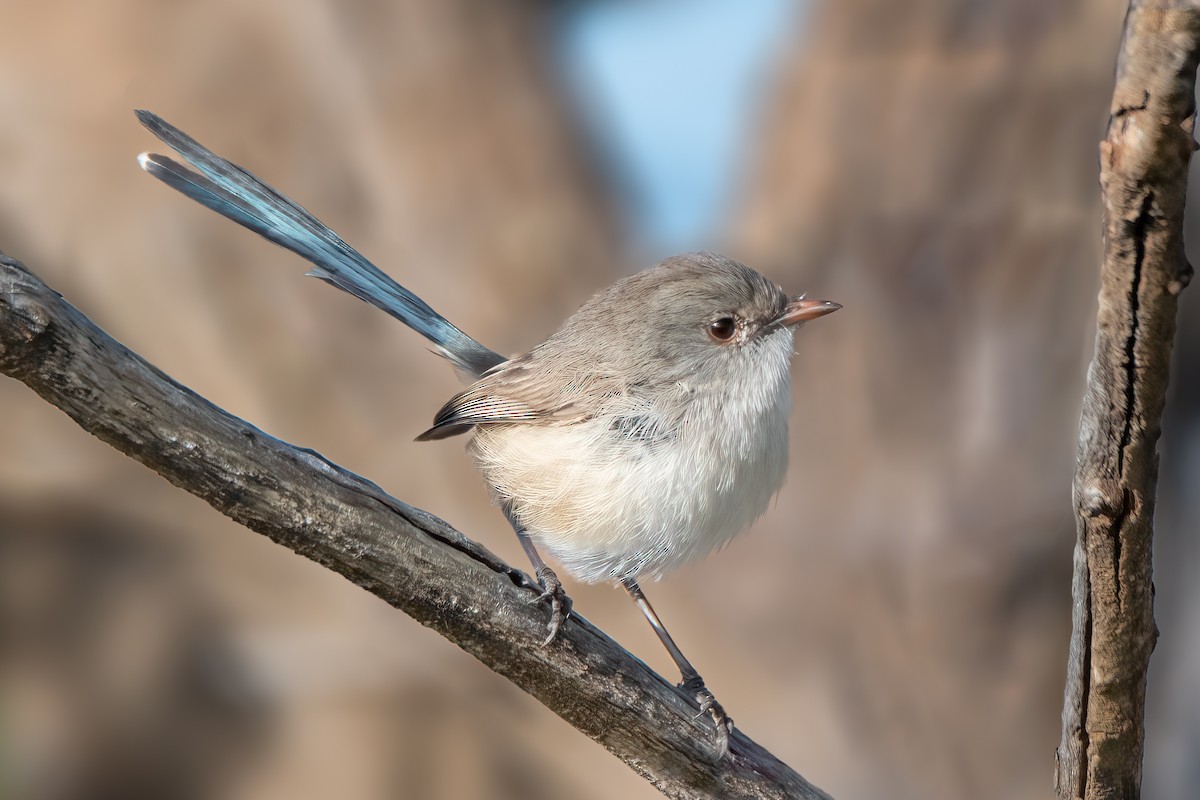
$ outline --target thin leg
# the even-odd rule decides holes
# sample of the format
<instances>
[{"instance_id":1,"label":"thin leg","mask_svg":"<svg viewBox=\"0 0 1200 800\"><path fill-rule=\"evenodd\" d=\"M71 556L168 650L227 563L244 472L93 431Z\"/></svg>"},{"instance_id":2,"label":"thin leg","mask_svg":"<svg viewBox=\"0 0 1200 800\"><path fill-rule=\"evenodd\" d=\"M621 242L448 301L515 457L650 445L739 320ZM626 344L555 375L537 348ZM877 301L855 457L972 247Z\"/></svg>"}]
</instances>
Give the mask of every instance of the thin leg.
<instances>
[{"instance_id":1,"label":"thin leg","mask_svg":"<svg viewBox=\"0 0 1200 800\"><path fill-rule=\"evenodd\" d=\"M535 576L543 591L534 601L538 602L549 600L551 607L551 615L548 624L548 635L542 646L548 645L556 636L561 626L571 614L572 601L566 594L554 570L546 564L524 528L512 513L509 504L502 504L502 510L516 533L523 548L535 570Z\"/></svg>"},{"instance_id":2,"label":"thin leg","mask_svg":"<svg viewBox=\"0 0 1200 800\"><path fill-rule=\"evenodd\" d=\"M622 584L640 608L654 631L680 670L682 678L680 687L692 693L700 707L700 715L707 713L713 718L717 733L718 758L724 756L728 749L729 735L733 729L732 721L707 687L697 671L683 654L665 627L638 584L634 579L623 579Z\"/></svg>"}]
</instances>

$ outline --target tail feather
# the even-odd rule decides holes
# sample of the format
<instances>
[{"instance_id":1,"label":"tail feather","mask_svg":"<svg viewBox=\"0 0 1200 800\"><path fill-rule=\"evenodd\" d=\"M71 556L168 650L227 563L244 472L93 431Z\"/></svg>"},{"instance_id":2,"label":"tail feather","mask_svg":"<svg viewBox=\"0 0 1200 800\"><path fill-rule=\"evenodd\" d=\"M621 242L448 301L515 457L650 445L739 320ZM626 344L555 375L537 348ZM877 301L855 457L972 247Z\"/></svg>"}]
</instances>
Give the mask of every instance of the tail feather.
<instances>
[{"instance_id":1,"label":"tail feather","mask_svg":"<svg viewBox=\"0 0 1200 800\"><path fill-rule=\"evenodd\" d=\"M144 170L186 196L310 261L316 266L308 273L394 316L431 341L439 352L468 376L478 376L505 359L467 335L361 255L305 209L238 166L218 156L152 112L140 110L136 114L143 125L195 167L198 172L165 156L143 153L138 160Z\"/></svg>"}]
</instances>

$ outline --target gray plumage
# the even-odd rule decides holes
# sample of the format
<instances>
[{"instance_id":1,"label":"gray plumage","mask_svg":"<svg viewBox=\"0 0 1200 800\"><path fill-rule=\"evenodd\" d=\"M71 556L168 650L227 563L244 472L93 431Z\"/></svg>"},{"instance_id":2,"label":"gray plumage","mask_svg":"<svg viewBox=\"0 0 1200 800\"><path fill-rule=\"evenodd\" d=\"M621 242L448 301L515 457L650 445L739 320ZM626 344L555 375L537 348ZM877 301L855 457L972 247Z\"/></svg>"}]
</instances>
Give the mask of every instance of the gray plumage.
<instances>
[{"instance_id":1,"label":"gray plumage","mask_svg":"<svg viewBox=\"0 0 1200 800\"><path fill-rule=\"evenodd\" d=\"M310 213L241 168L219 157L152 113L138 111L141 123L196 166L197 172L164 156L142 154L141 167L179 192L313 262L311 274L391 314L430 340L471 385L444 405L420 440L472 433L468 448L492 493L519 536L551 607L548 644L570 612L570 600L537 549L544 548L578 580L621 582L631 594L681 670L684 685L716 725L718 752L724 753L733 724L666 631L637 583L640 577L657 575L721 547L760 516L781 484L786 469L791 360L795 327L840 308L836 303L794 298L751 268L710 252L675 256L595 295L542 344L509 361L471 338L368 261Z\"/></svg>"},{"instance_id":2,"label":"gray plumage","mask_svg":"<svg viewBox=\"0 0 1200 800\"><path fill-rule=\"evenodd\" d=\"M438 439L465 432L476 425L512 423L568 424L588 419L610 404L615 394L650 398L658 388L686 378L692 381L703 367L713 380L731 379L737 361L726 348L717 347L705 333L706 327L724 314L737 319L748 342L763 334L786 307L788 296L755 270L711 252L674 256L649 269L623 279L593 297L544 342L522 356L497 365L440 409L431 428L420 435L419 440Z\"/></svg>"}]
</instances>

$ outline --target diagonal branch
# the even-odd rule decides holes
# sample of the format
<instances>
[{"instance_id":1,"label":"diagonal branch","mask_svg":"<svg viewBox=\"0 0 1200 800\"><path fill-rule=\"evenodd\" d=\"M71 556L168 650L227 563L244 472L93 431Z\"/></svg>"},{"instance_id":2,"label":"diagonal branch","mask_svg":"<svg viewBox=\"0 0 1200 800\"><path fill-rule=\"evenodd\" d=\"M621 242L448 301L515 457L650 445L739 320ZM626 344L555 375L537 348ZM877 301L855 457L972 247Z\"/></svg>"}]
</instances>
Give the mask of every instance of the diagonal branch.
<instances>
[{"instance_id":1,"label":"diagonal branch","mask_svg":"<svg viewBox=\"0 0 1200 800\"><path fill-rule=\"evenodd\" d=\"M1057 755L1056 788L1060 798L1136 798L1140 793L1146 672L1157 634L1153 616L1151 557L1159 434L1175 327L1177 298L1193 274L1183 252L1182 231L1188 165L1194 148L1196 72L1200 57L1200 3L1132 0L1126 19L1107 134L1100 146L1101 182L1104 208L1104 247L1096 345L1083 407L1074 495L1077 525L1073 586L1073 616L1061 742Z\"/></svg>"},{"instance_id":2,"label":"diagonal branch","mask_svg":"<svg viewBox=\"0 0 1200 800\"><path fill-rule=\"evenodd\" d=\"M618 757L670 797L823 798L827 796L753 741L738 733L731 738L729 755L714 762L711 727L684 695L584 619L572 616L551 646L541 647L546 610L528 601L541 590L524 575L434 517L386 495L380 488L308 451L269 436L181 386L103 332L17 262L0 254L0 371L23 382L94 435L207 502L226 516L337 572L435 630L526 691Z\"/></svg>"}]
</instances>

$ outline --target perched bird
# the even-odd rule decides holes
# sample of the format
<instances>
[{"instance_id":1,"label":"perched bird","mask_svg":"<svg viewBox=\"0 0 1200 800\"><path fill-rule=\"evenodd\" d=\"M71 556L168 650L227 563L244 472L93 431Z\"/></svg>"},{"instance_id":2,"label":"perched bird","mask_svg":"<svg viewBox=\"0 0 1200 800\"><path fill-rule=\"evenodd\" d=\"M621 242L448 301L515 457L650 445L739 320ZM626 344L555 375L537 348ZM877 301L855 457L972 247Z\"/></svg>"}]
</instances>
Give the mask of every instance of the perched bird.
<instances>
[{"instance_id":1,"label":"perched bird","mask_svg":"<svg viewBox=\"0 0 1200 800\"><path fill-rule=\"evenodd\" d=\"M385 311L425 336L470 384L443 406L419 441L471 433L468 447L495 499L517 533L551 609L546 644L551 643L572 607L554 570L541 558L542 549L577 580L619 582L633 597L682 673L682 685L715 723L717 753L725 753L733 723L667 631L637 583L716 550L759 517L781 485L786 468L791 359L795 327L841 308L837 303L789 296L757 271L719 255L700 253L677 256L623 279L593 297L543 343L510 360L476 342L364 258L300 206L148 111L137 111L140 122L194 166L194 170L162 155L142 154L138 161L147 172L194 200L316 264L309 273Z\"/></svg>"}]
</instances>

